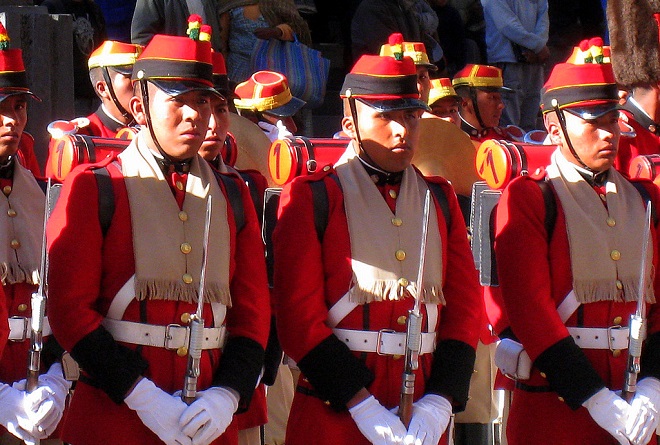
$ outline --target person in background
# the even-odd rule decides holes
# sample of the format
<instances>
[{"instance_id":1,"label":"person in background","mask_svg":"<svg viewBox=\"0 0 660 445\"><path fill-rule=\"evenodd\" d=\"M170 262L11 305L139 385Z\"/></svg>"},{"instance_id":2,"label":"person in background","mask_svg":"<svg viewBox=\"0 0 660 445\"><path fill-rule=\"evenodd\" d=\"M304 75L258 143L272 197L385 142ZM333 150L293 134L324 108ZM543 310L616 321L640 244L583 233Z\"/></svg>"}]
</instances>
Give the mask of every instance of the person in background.
<instances>
[{"instance_id":1,"label":"person in background","mask_svg":"<svg viewBox=\"0 0 660 445\"><path fill-rule=\"evenodd\" d=\"M251 55L257 43L257 39L278 39L284 41L292 41L296 39L306 45L311 46L312 42L309 26L300 15L293 0L227 0L222 2L219 10L222 42L222 49L227 61L229 79L234 82L239 83L248 79L253 72L250 63Z\"/></svg>"},{"instance_id":2,"label":"person in background","mask_svg":"<svg viewBox=\"0 0 660 445\"><path fill-rule=\"evenodd\" d=\"M502 70L503 85L511 89L511 93L503 96L505 105L501 121L502 125L515 125L527 132L538 128L537 120L540 101L540 91L544 81L544 65L550 55L547 45L549 31L548 0L482 0L486 25L486 39L488 55L488 64L496 66Z\"/></svg>"},{"instance_id":3,"label":"person in background","mask_svg":"<svg viewBox=\"0 0 660 445\"><path fill-rule=\"evenodd\" d=\"M474 65L468 64L462 70L458 72L452 80L452 84L456 92L461 98L461 106L460 113L462 122L461 127L470 137L473 141L482 142L487 139L521 140L524 134L523 130L515 126L501 127L500 120L505 106L502 98L502 94L507 94L512 91L503 85L502 72L499 68L487 65Z\"/></svg>"},{"instance_id":4,"label":"person in background","mask_svg":"<svg viewBox=\"0 0 660 445\"><path fill-rule=\"evenodd\" d=\"M250 76L248 80L237 85L234 91L235 96L234 103L239 114L255 123L262 129L272 142L296 133L298 129L293 117L306 103L292 95L285 76L279 73L270 71L258 71Z\"/></svg>"},{"instance_id":5,"label":"person in background","mask_svg":"<svg viewBox=\"0 0 660 445\"><path fill-rule=\"evenodd\" d=\"M114 138L120 129L134 124L134 119L129 110L129 103L133 95L133 87L131 83L131 76L133 65L143 49L140 45L111 41L104 41L90 56L88 63L90 80L101 103L98 109L87 117L89 125L80 128L77 133L110 138Z\"/></svg>"},{"instance_id":6,"label":"person in background","mask_svg":"<svg viewBox=\"0 0 660 445\"><path fill-rule=\"evenodd\" d=\"M454 124L460 128L461 126L461 120L459 111L461 98L455 91L449 78L440 78L431 80L431 88L429 96L428 104L431 109L431 114L437 116Z\"/></svg>"},{"instance_id":7,"label":"person in background","mask_svg":"<svg viewBox=\"0 0 660 445\"><path fill-rule=\"evenodd\" d=\"M105 19L107 35L109 40L118 41L126 43L130 43L131 35L131 23L136 5L136 0L96 0L103 13Z\"/></svg>"}]
</instances>

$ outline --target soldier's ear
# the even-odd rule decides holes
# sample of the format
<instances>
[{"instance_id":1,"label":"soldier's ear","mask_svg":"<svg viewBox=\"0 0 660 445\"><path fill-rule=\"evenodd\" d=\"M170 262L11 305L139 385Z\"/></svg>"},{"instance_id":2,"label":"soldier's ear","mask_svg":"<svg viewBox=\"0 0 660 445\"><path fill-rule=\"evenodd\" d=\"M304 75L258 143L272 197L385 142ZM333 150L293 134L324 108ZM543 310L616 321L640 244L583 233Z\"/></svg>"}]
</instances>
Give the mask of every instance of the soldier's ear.
<instances>
[{"instance_id":1,"label":"soldier's ear","mask_svg":"<svg viewBox=\"0 0 660 445\"><path fill-rule=\"evenodd\" d=\"M110 93L108 91L107 85L105 81L100 80L96 82L95 81L94 88L95 92L99 98L104 99L111 99Z\"/></svg>"},{"instance_id":2,"label":"soldier's ear","mask_svg":"<svg viewBox=\"0 0 660 445\"><path fill-rule=\"evenodd\" d=\"M129 102L129 107L130 111L134 118L136 123L144 127L147 123L146 114L143 105L142 98L134 95Z\"/></svg>"},{"instance_id":3,"label":"soldier's ear","mask_svg":"<svg viewBox=\"0 0 660 445\"><path fill-rule=\"evenodd\" d=\"M562 134L561 127L556 116L554 112L550 112L544 116L544 121L549 137L551 143L555 145L562 145Z\"/></svg>"},{"instance_id":4,"label":"soldier's ear","mask_svg":"<svg viewBox=\"0 0 660 445\"><path fill-rule=\"evenodd\" d=\"M342 128L344 132L349 138L354 139L356 138L355 124L354 120L352 116L344 116L341 122Z\"/></svg>"}]
</instances>

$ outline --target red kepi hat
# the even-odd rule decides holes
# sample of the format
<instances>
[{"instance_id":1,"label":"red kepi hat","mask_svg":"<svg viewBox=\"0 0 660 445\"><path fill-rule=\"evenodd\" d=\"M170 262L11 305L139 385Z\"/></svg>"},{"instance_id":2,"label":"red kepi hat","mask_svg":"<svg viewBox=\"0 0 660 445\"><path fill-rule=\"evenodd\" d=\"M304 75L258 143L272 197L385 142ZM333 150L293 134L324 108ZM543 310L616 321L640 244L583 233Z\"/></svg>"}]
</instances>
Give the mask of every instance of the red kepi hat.
<instances>
[{"instance_id":1,"label":"red kepi hat","mask_svg":"<svg viewBox=\"0 0 660 445\"><path fill-rule=\"evenodd\" d=\"M427 104L421 100L417 87L417 77L415 64L410 57L404 57L401 52L392 57L388 56L363 55L355 64L351 70L346 76L341 91L341 98L355 98L371 107L380 111L388 111L419 108L429 111Z\"/></svg>"},{"instance_id":2,"label":"red kepi hat","mask_svg":"<svg viewBox=\"0 0 660 445\"><path fill-rule=\"evenodd\" d=\"M24 65L22 57L22 50L18 48L9 49L9 43L10 39L4 26L0 22L0 102L8 97L13 95L26 94L40 101L40 99L29 89Z\"/></svg>"},{"instance_id":3,"label":"red kepi hat","mask_svg":"<svg viewBox=\"0 0 660 445\"><path fill-rule=\"evenodd\" d=\"M210 40L210 26L202 25L189 32L190 37L175 36L158 34L154 36L135 63L132 76L132 82L143 80L151 82L171 96L177 96L193 90L205 90L217 95L220 94L213 88L213 69ZM199 20L193 23L199 24Z\"/></svg>"},{"instance_id":4,"label":"red kepi hat","mask_svg":"<svg viewBox=\"0 0 660 445\"><path fill-rule=\"evenodd\" d=\"M602 39L598 37L588 40L581 41L579 48L571 57L571 62L561 63L555 66L542 90L541 109L543 113L559 109L568 111L584 119L594 119L619 107L618 87L616 83L613 70L604 51Z\"/></svg>"}]
</instances>

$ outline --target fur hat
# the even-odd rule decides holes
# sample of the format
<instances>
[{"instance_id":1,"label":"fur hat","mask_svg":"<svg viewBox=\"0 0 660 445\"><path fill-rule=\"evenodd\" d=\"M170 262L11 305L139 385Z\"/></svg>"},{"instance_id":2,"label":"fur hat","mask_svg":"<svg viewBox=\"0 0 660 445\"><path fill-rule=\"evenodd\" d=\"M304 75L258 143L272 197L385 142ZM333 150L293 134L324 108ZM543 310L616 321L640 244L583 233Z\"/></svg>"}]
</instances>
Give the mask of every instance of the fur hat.
<instances>
[{"instance_id":1,"label":"fur hat","mask_svg":"<svg viewBox=\"0 0 660 445\"><path fill-rule=\"evenodd\" d=\"M659 15L654 19L654 14L660 13L660 0L609 0L607 6L607 12L611 49L612 64L616 79L620 86L627 88L652 84L660 82L660 50L658 26Z\"/></svg>"}]
</instances>

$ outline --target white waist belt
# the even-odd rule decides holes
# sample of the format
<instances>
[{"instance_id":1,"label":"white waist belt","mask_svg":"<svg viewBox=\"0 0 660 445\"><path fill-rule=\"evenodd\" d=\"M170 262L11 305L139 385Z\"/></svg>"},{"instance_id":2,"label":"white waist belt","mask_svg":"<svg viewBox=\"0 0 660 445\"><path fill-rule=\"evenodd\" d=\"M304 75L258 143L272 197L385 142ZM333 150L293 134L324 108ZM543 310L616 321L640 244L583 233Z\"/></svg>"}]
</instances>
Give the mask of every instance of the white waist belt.
<instances>
[{"instance_id":1,"label":"white waist belt","mask_svg":"<svg viewBox=\"0 0 660 445\"><path fill-rule=\"evenodd\" d=\"M625 327L614 326L609 328L590 328L568 327L568 331L578 346L583 349L602 349L619 350L628 348L629 328Z\"/></svg>"},{"instance_id":2,"label":"white waist belt","mask_svg":"<svg viewBox=\"0 0 660 445\"><path fill-rule=\"evenodd\" d=\"M388 330L374 331L351 330L334 328L333 333L353 351L358 352L375 352L381 355L405 355L406 333L400 332L393 332ZM420 354L432 353L435 349L436 332L431 333L422 333Z\"/></svg>"},{"instance_id":3,"label":"white waist belt","mask_svg":"<svg viewBox=\"0 0 660 445\"><path fill-rule=\"evenodd\" d=\"M155 325L105 318L102 324L111 334L116 341L139 345L158 347L173 350L183 347L188 347L189 341L189 327L173 324L165 326L161 325ZM202 345L202 350L217 349L221 349L224 345L226 337L226 329L224 326L219 328L204 328L204 333Z\"/></svg>"},{"instance_id":4,"label":"white waist belt","mask_svg":"<svg viewBox=\"0 0 660 445\"><path fill-rule=\"evenodd\" d=\"M9 335L9 341L20 342L30 338L31 326L31 318L17 316L8 318L10 332ZM48 317L44 317L43 323L42 334L43 336L47 336L53 334L49 322Z\"/></svg>"}]
</instances>

